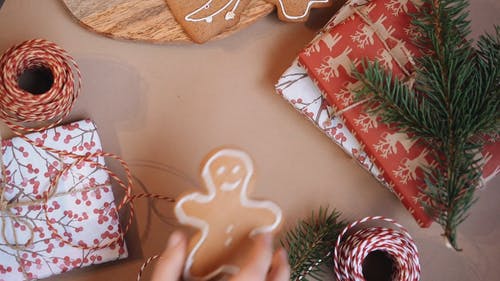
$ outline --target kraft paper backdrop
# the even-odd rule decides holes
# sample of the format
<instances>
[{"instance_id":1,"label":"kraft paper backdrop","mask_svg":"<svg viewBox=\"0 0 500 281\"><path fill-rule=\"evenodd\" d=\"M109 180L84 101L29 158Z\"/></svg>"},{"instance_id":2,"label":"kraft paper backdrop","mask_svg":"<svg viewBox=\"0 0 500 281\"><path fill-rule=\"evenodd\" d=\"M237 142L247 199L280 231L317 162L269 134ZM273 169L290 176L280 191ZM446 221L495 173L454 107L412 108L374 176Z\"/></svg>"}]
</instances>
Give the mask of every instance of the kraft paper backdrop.
<instances>
[{"instance_id":1,"label":"kraft paper backdrop","mask_svg":"<svg viewBox=\"0 0 500 281\"><path fill-rule=\"evenodd\" d=\"M273 15L226 39L200 46L174 45L154 45L111 40L86 31L75 23L59 1L18 0L6 2L0 11L0 51L29 38L42 37L56 42L76 57L83 74L83 92L76 104L72 119L92 118L98 126L103 148L107 151L119 153L129 161L135 174L150 191L175 196L196 185L200 161L205 154L215 147L224 144L234 144L247 150L254 158L257 176L256 196L269 198L282 206L287 226L310 214L311 210L327 204L342 211L345 218L351 219L378 214L394 218L406 226L416 241L421 255L422 280L495 280L500 273L497 263L500 258L500 220L496 217L500 210L500 178L493 179L480 194L481 198L460 230L459 240L465 252L457 253L445 248L439 227L435 224L429 229L420 229L399 201L318 130L274 93L274 85L302 48L311 41L318 28L327 21L328 13L321 11L323 18L310 25L281 23ZM144 256L154 255L165 246L167 237L175 226L170 205L160 202L155 205L164 217L152 216L147 220L147 200L137 203L138 227ZM133 280L142 260L135 260L90 267L48 279L57 280L93 281L110 279ZM500 4L494 0L474 0L472 10L474 35L499 23ZM2 137L7 138L11 134L2 126ZM173 170L183 172L183 176L172 176Z\"/></svg>"}]
</instances>

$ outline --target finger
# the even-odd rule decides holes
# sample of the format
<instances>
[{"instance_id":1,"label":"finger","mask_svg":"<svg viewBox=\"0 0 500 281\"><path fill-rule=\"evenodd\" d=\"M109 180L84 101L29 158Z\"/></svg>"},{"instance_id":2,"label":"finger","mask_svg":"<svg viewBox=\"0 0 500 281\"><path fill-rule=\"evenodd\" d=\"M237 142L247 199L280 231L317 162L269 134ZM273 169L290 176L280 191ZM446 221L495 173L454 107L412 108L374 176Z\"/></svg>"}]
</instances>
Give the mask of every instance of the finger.
<instances>
[{"instance_id":1,"label":"finger","mask_svg":"<svg viewBox=\"0 0 500 281\"><path fill-rule=\"evenodd\" d=\"M289 265L287 252L282 248L280 248L280 249L276 251L273 257L271 266L271 270L268 276L267 281L286 281L290 280L290 265Z\"/></svg>"},{"instance_id":2,"label":"finger","mask_svg":"<svg viewBox=\"0 0 500 281\"><path fill-rule=\"evenodd\" d=\"M273 247L272 242L272 234L267 233L255 237L254 243L245 263L238 274L231 279L231 281L256 280L265 280L271 264Z\"/></svg>"},{"instance_id":3,"label":"finger","mask_svg":"<svg viewBox=\"0 0 500 281\"><path fill-rule=\"evenodd\" d=\"M187 244L186 238L182 232L176 231L171 234L167 244L167 246L163 253L159 256L151 281L162 281L171 280L173 281L180 280L186 256L186 252Z\"/></svg>"}]
</instances>

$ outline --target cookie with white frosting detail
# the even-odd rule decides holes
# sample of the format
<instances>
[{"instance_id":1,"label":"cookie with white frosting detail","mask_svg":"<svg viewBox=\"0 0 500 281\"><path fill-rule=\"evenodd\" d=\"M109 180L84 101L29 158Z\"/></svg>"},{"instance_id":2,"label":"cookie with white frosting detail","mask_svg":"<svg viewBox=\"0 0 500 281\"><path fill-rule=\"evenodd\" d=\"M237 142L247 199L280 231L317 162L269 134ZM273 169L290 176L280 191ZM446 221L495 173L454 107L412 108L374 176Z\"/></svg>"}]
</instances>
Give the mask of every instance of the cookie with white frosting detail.
<instances>
[{"instance_id":1,"label":"cookie with white frosting detail","mask_svg":"<svg viewBox=\"0 0 500 281\"><path fill-rule=\"evenodd\" d=\"M183 28L192 40L198 43L202 43L206 41L230 27L236 25L239 21L240 15L251 0L192 0L188 1L182 0L165 0L175 19Z\"/></svg>"},{"instance_id":2,"label":"cookie with white frosting detail","mask_svg":"<svg viewBox=\"0 0 500 281\"><path fill-rule=\"evenodd\" d=\"M334 0L265 0L271 3L277 7L278 13L280 20L288 22L303 22L307 20L309 16L310 10L313 8L322 8L332 6Z\"/></svg>"},{"instance_id":3,"label":"cookie with white frosting detail","mask_svg":"<svg viewBox=\"0 0 500 281\"><path fill-rule=\"evenodd\" d=\"M278 231L282 221L282 212L278 205L270 201L252 199L248 197L253 185L254 177L253 163L249 155L239 149L223 148L214 151L208 155L202 164L201 171L201 178L205 188L205 192L194 192L181 197L175 207L175 213L180 223L194 227L199 231L191 238L188 248L188 255L183 274L185 280L209 280L222 274L236 274L243 263L245 257L242 253L247 252L252 244L251 240L254 235L262 233L274 233Z\"/></svg>"}]
</instances>

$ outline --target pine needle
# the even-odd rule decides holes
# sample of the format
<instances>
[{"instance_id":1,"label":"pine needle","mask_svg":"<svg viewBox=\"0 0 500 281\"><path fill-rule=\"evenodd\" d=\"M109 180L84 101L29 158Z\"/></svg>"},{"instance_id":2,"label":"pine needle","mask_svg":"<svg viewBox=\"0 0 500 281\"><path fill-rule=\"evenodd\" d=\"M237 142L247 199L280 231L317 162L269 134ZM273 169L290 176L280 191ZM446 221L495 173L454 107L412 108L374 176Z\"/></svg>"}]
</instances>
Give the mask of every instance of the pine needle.
<instances>
[{"instance_id":1,"label":"pine needle","mask_svg":"<svg viewBox=\"0 0 500 281\"><path fill-rule=\"evenodd\" d=\"M420 36L415 39L415 43L425 55L416 59L417 65L416 82L412 88L398 78L387 72L376 62L364 62L363 71L355 74L364 84L364 88L355 95L357 99L371 98L367 107L369 111L380 114L385 122L395 124L401 131L409 133L432 149L437 168L425 167L424 185L421 189L428 199L420 201L427 211L443 228L445 237L454 249L460 250L457 243L457 227L467 218L469 209L477 200L474 193L481 180L483 162L480 155L484 142L479 140L486 134L498 135L500 126L500 27L495 26L495 34L487 34L480 37L475 48L472 42L466 39L470 32L470 23L468 19L468 0L423 0L422 10L413 16L413 22Z\"/></svg>"},{"instance_id":2,"label":"pine needle","mask_svg":"<svg viewBox=\"0 0 500 281\"><path fill-rule=\"evenodd\" d=\"M299 221L295 227L287 232L281 242L282 246L288 251L290 265L291 265L291 280L302 280L306 281L310 278L317 280L322 280L325 268L321 266L329 261L332 262L330 268L333 268L333 260L331 256L335 242L339 234L347 224L345 221L339 219L341 213L334 210L329 212L328 208L320 208L317 213L312 212L311 216L304 220Z\"/></svg>"}]
</instances>

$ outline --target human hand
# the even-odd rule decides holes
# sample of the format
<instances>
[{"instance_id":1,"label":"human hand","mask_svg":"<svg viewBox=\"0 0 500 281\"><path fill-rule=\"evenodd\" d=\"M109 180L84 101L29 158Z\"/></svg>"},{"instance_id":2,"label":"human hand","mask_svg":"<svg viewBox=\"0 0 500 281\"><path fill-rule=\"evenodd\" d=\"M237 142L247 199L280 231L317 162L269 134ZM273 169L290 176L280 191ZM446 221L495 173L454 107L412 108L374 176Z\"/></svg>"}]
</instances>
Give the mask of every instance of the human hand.
<instances>
[{"instance_id":1,"label":"human hand","mask_svg":"<svg viewBox=\"0 0 500 281\"><path fill-rule=\"evenodd\" d=\"M238 273L229 278L229 281L288 281L290 277L290 268L286 251L282 248L273 253L272 238L271 234L263 234L256 237L253 245L250 251L247 255L247 260ZM185 235L178 231L173 233L170 237L165 250L160 256L157 264L153 273L152 281L173 281L180 280L186 257L187 241Z\"/></svg>"},{"instance_id":2,"label":"human hand","mask_svg":"<svg viewBox=\"0 0 500 281\"><path fill-rule=\"evenodd\" d=\"M273 253L272 236L269 234L263 234L256 237L253 243L254 243L250 251L247 256L247 260L238 273L230 278L229 281L289 281L290 277L290 268L286 251L282 247Z\"/></svg>"}]
</instances>

